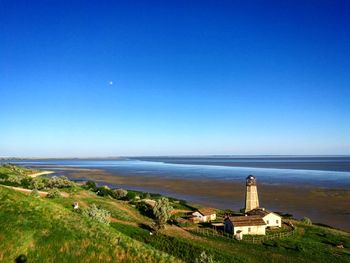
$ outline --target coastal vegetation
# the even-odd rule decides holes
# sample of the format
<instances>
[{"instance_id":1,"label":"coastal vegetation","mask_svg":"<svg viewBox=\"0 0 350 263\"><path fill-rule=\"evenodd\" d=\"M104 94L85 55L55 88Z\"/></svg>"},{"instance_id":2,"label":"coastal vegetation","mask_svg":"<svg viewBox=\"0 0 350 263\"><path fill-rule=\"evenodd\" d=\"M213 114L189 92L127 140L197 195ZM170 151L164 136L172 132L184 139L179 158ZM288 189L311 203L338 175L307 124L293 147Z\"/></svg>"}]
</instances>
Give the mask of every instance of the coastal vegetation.
<instances>
[{"instance_id":1,"label":"coastal vegetation","mask_svg":"<svg viewBox=\"0 0 350 263\"><path fill-rule=\"evenodd\" d=\"M283 235L279 238L274 237L278 231L269 233L265 239L257 239L256 243L249 239L239 241L218 233L207 224L196 224L180 225L178 219L197 208L180 199L166 198L161 195L121 189L112 189L90 182L80 185L63 177L34 177L45 184L39 188L33 187L31 174L39 172L17 166L0 166L1 185L0 190L0 262L12 262L17 258L23 258L30 262L44 261L49 262L350 262L350 234L343 231L295 220L289 214L285 221L292 224L295 229L291 235ZM60 194L61 198L37 198L44 192L55 192ZM289 227L286 223L279 232L283 233L290 232ZM79 209L73 209L72 203L79 203ZM218 216L228 212L218 210ZM23 189L30 189L28 193L20 190ZM9 183L9 178L17 184Z\"/></svg>"},{"instance_id":2,"label":"coastal vegetation","mask_svg":"<svg viewBox=\"0 0 350 263\"><path fill-rule=\"evenodd\" d=\"M169 219L171 215L171 210L172 212L173 208L170 204L168 199L163 197L156 202L153 208L153 213L155 220L155 224L156 230L163 228Z\"/></svg>"}]
</instances>

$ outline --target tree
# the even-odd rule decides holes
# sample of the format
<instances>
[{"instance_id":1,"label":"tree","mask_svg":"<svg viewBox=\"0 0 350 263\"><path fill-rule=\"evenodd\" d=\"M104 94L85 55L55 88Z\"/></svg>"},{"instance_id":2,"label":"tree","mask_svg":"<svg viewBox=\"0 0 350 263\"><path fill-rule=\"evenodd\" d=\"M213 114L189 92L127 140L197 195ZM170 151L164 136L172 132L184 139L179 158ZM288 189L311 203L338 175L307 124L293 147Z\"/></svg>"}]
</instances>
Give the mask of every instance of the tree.
<instances>
[{"instance_id":1,"label":"tree","mask_svg":"<svg viewBox=\"0 0 350 263\"><path fill-rule=\"evenodd\" d=\"M168 199L163 197L156 202L156 203L153 209L153 212L155 219L156 230L163 228L170 217L171 216L171 212L173 209L173 208L170 204Z\"/></svg>"}]
</instances>

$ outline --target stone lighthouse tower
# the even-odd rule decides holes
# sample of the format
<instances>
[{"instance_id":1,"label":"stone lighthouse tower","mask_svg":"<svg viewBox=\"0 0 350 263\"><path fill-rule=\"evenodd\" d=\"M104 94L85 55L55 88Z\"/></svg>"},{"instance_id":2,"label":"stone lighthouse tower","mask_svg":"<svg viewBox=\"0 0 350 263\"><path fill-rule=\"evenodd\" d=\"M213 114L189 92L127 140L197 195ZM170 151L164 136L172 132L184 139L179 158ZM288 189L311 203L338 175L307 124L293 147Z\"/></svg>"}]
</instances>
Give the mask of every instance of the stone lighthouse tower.
<instances>
[{"instance_id":1,"label":"stone lighthouse tower","mask_svg":"<svg viewBox=\"0 0 350 263\"><path fill-rule=\"evenodd\" d=\"M253 175L249 175L246 179L246 187L245 206L245 212L247 212L256 208L259 208L259 202L257 188L256 179Z\"/></svg>"}]
</instances>

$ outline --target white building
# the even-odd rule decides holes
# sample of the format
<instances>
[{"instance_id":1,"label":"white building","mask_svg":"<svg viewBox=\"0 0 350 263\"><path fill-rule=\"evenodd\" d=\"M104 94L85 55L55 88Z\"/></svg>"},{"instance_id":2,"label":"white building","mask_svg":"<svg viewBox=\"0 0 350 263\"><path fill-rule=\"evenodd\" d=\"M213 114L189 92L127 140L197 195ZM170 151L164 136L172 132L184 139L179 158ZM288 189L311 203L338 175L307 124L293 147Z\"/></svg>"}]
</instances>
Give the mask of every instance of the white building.
<instances>
[{"instance_id":1,"label":"white building","mask_svg":"<svg viewBox=\"0 0 350 263\"><path fill-rule=\"evenodd\" d=\"M210 222L214 220L216 220L216 213L214 209L208 208L203 208L193 213L192 212L192 217L193 216L198 219L199 222Z\"/></svg>"},{"instance_id":2,"label":"white building","mask_svg":"<svg viewBox=\"0 0 350 263\"><path fill-rule=\"evenodd\" d=\"M224 228L225 232L230 233L232 233L236 235L239 234L240 236L245 235L265 235L267 226L264 220L259 216L233 216L231 217L227 216L224 221Z\"/></svg>"},{"instance_id":3,"label":"white building","mask_svg":"<svg viewBox=\"0 0 350 263\"><path fill-rule=\"evenodd\" d=\"M263 208L257 208L245 213L249 216L260 216L264 221L266 223L267 227L273 228L277 227L281 227L282 221L282 217L274 213Z\"/></svg>"}]
</instances>

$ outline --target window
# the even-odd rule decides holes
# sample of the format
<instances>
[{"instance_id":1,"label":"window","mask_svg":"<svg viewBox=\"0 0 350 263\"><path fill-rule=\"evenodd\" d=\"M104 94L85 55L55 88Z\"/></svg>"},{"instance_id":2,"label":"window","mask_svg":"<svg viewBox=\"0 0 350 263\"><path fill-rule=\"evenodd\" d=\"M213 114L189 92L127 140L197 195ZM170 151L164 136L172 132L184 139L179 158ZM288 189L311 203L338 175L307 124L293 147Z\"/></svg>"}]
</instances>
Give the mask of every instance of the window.
<instances>
[{"instance_id":1,"label":"window","mask_svg":"<svg viewBox=\"0 0 350 263\"><path fill-rule=\"evenodd\" d=\"M279 224L279 220L276 220L276 224Z\"/></svg>"},{"instance_id":2,"label":"window","mask_svg":"<svg viewBox=\"0 0 350 263\"><path fill-rule=\"evenodd\" d=\"M249 226L248 231L249 232L251 232L251 228Z\"/></svg>"},{"instance_id":3,"label":"window","mask_svg":"<svg viewBox=\"0 0 350 263\"><path fill-rule=\"evenodd\" d=\"M267 220L267 224L269 224L269 220Z\"/></svg>"}]
</instances>

